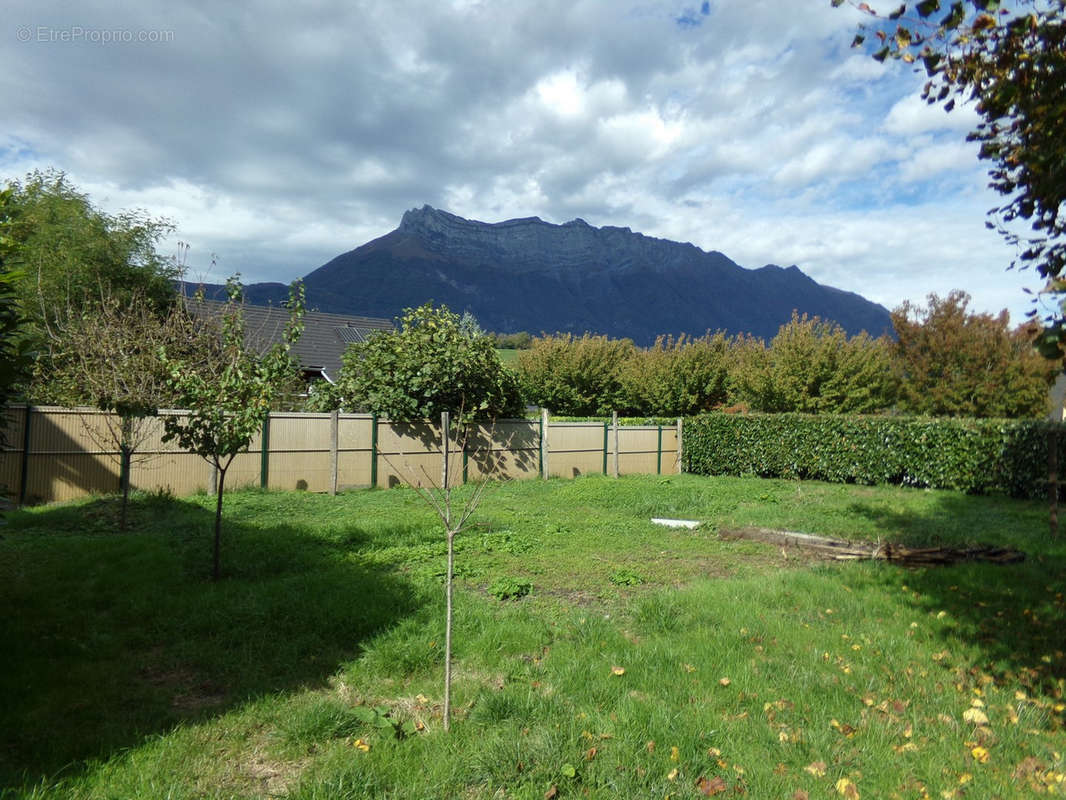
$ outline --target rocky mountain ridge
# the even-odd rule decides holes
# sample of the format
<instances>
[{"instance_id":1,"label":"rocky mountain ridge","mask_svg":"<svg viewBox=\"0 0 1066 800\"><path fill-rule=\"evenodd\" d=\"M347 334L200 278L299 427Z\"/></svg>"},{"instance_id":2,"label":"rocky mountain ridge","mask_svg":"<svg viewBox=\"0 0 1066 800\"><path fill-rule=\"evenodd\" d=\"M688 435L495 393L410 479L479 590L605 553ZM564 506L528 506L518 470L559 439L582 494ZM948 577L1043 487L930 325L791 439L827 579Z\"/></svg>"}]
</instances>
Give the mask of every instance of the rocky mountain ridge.
<instances>
[{"instance_id":1,"label":"rocky mountain ridge","mask_svg":"<svg viewBox=\"0 0 1066 800\"><path fill-rule=\"evenodd\" d=\"M324 311L391 318L430 299L457 312L471 311L486 330L543 332L602 333L648 345L658 335L722 330L771 338L794 310L836 321L851 334L864 330L876 336L891 329L887 310L854 294L818 284L794 266L787 268L770 265L754 270L742 268L721 253L636 233L625 227L594 227L579 218L558 226L533 217L490 223L469 220L427 205L404 213L398 229L329 261L305 277L309 307ZM245 289L249 303L280 302L285 296L281 284L254 284Z\"/></svg>"}]
</instances>

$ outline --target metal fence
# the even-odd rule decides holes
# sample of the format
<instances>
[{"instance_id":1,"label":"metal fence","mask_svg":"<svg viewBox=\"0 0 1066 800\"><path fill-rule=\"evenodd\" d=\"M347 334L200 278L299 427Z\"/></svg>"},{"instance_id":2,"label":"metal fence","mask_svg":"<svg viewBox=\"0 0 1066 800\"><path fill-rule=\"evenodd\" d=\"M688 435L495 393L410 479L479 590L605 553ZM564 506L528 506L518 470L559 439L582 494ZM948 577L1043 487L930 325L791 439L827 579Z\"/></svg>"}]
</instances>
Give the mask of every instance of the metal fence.
<instances>
[{"instance_id":1,"label":"metal fence","mask_svg":"<svg viewBox=\"0 0 1066 800\"><path fill-rule=\"evenodd\" d=\"M334 414L272 413L245 453L238 455L226 476L226 486L329 492L358 487L390 487L405 483L427 483L440 476L441 450L440 426L432 423L396 423L367 414ZM681 422L666 426L625 426L610 422L553 422L546 413L539 419L504 420L474 425L466 433L454 469L464 480L569 477L585 474L676 474L680 465ZM120 482L120 454L116 436L118 418L97 409L14 406L6 412L5 446L0 451L0 482L8 496L21 504L68 500L89 494L117 492ZM215 487L212 467L200 457L162 440L163 426L160 418L147 418L138 432L139 443L130 468L130 486L137 490L168 490L179 497ZM188 412L167 411L180 416Z\"/></svg>"}]
</instances>

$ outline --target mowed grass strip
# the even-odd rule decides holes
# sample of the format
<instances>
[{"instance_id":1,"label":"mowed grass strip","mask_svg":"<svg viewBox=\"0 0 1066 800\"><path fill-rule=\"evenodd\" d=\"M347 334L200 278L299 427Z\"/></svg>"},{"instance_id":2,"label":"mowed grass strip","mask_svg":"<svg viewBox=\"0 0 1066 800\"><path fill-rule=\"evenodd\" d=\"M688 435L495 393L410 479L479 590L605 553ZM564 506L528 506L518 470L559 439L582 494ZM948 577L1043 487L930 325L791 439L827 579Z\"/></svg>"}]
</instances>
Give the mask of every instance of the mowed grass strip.
<instances>
[{"instance_id":1,"label":"mowed grass strip","mask_svg":"<svg viewBox=\"0 0 1066 800\"><path fill-rule=\"evenodd\" d=\"M592 478L511 483L490 491L473 528L458 539L455 724L447 736L441 729L444 540L430 511L408 490L350 492L334 498L303 493L237 492L226 497L222 582L209 582L211 498L137 497L130 533L116 533L117 506L112 497L12 513L0 543L0 634L6 654L0 676L0 784L10 797L393 797L708 797L997 797L1066 793L1064 542L1050 540L1041 504L940 492L691 476ZM1025 563L907 570L880 564L822 562L764 544L718 541L716 529L749 525L907 544L998 544L1026 551ZM684 517L704 523L694 531L655 527L650 517ZM489 590L494 584L533 587L521 599L500 601Z\"/></svg>"}]
</instances>

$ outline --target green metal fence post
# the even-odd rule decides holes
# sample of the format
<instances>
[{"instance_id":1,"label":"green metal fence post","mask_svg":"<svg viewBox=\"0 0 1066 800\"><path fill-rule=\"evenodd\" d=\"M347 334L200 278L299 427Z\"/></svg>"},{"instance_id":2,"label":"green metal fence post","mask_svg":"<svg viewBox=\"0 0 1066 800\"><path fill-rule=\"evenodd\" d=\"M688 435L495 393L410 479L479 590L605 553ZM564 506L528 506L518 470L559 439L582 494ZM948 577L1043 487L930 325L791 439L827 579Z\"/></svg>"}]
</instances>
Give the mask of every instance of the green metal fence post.
<instances>
[{"instance_id":1,"label":"green metal fence post","mask_svg":"<svg viewBox=\"0 0 1066 800\"><path fill-rule=\"evenodd\" d=\"M608 449L609 427L609 423L604 420L603 427L603 462L602 471L605 476L608 474Z\"/></svg>"},{"instance_id":2,"label":"green metal fence post","mask_svg":"<svg viewBox=\"0 0 1066 800\"><path fill-rule=\"evenodd\" d=\"M377 488L378 467L377 463L378 439L378 417L376 413L372 415L371 446L371 488Z\"/></svg>"},{"instance_id":3,"label":"green metal fence post","mask_svg":"<svg viewBox=\"0 0 1066 800\"><path fill-rule=\"evenodd\" d=\"M260 484L263 489L267 488L269 475L269 441L270 417L269 412L263 423L261 435L261 455Z\"/></svg>"},{"instance_id":4,"label":"green metal fence post","mask_svg":"<svg viewBox=\"0 0 1066 800\"><path fill-rule=\"evenodd\" d=\"M24 504L27 496L28 466L31 427L30 422L31 418L32 406L27 404L25 408L23 440L22 445L22 456L20 468L20 478L19 497L18 502L20 506Z\"/></svg>"}]
</instances>

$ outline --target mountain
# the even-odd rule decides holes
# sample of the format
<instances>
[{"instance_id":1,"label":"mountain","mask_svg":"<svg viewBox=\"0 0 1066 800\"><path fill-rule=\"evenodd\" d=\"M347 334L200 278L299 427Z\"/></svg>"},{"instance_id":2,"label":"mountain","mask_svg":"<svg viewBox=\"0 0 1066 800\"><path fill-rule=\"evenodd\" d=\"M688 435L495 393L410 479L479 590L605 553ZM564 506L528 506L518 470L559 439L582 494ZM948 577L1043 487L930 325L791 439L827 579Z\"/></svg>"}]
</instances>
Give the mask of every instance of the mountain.
<instances>
[{"instance_id":1,"label":"mountain","mask_svg":"<svg viewBox=\"0 0 1066 800\"><path fill-rule=\"evenodd\" d=\"M769 340L795 310L835 321L852 335L864 330L876 336L892 329L888 311L858 295L818 284L794 266L786 268L770 265L751 270L740 267L723 254L614 227L594 228L579 218L558 226L533 217L490 223L468 220L428 206L405 212L398 229L335 258L304 277L309 307L328 312L391 318L430 299L457 312L471 311L485 330L545 332L602 333L648 345L660 334L702 334L706 331L748 332ZM280 303L287 295L282 284L257 284L247 287L246 296L250 303Z\"/></svg>"}]
</instances>

